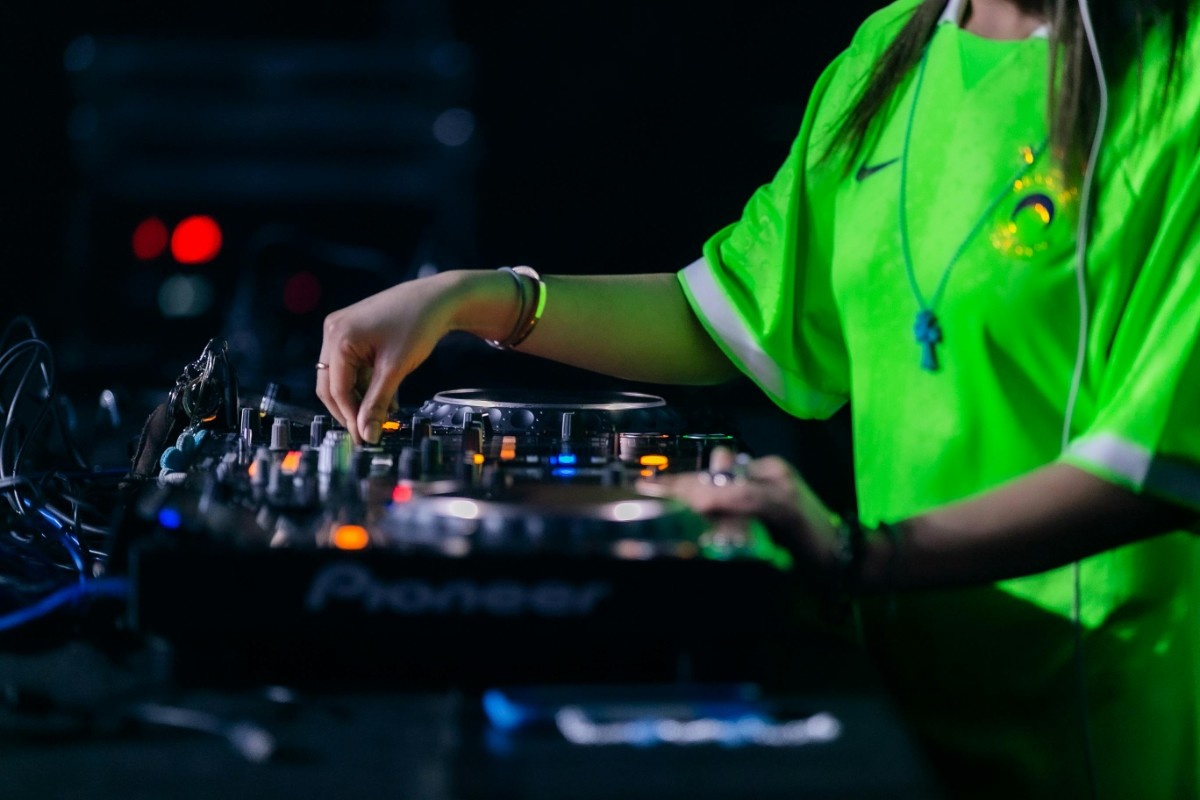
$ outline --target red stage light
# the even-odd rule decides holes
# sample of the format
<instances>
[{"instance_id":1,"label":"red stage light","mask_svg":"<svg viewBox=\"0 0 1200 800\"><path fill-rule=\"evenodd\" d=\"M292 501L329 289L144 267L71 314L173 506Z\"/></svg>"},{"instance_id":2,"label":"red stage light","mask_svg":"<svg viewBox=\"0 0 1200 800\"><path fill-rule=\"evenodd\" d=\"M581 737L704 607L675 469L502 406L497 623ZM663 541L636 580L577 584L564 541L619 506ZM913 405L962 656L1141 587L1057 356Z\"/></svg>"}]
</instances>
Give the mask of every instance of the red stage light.
<instances>
[{"instance_id":1,"label":"red stage light","mask_svg":"<svg viewBox=\"0 0 1200 800\"><path fill-rule=\"evenodd\" d=\"M176 260L183 264L200 264L210 261L219 254L222 243L222 236L220 228L214 219L208 216L196 215L184 219L175 227L170 240L171 251Z\"/></svg>"},{"instance_id":2,"label":"red stage light","mask_svg":"<svg viewBox=\"0 0 1200 800\"><path fill-rule=\"evenodd\" d=\"M294 314L303 314L313 311L319 304L321 296L321 285L316 276L309 272L298 272L287 279L283 288L283 304L286 310Z\"/></svg>"},{"instance_id":3,"label":"red stage light","mask_svg":"<svg viewBox=\"0 0 1200 800\"><path fill-rule=\"evenodd\" d=\"M166 249L169 237L167 228L163 222L156 217L150 217L143 220L136 226L132 238L132 249L136 258L143 261L148 261L159 257Z\"/></svg>"}]
</instances>

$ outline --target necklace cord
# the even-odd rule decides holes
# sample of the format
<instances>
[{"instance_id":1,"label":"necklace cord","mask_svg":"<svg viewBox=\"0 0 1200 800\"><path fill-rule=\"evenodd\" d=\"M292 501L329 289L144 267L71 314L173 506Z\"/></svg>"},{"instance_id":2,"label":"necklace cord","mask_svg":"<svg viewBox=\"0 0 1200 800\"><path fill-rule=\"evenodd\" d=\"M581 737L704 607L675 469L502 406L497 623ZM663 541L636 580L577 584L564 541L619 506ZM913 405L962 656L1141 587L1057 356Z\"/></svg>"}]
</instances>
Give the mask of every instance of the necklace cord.
<instances>
[{"instance_id":1,"label":"necklace cord","mask_svg":"<svg viewBox=\"0 0 1200 800\"><path fill-rule=\"evenodd\" d=\"M907 207L909 160L916 111L923 83L931 42L926 44L919 63L906 125L901 155L899 183L898 218L901 249L907 278L918 307L918 312L913 330L918 343L923 347L922 367L930 372L938 368L933 345L942 342L941 330L936 313L954 266L965 251L1010 192L1010 188L1025 175L1046 149L1049 141L1048 136L1035 148L1031 148L1020 167L988 205L959 244L943 270L935 290L927 302L921 290L916 275L908 231Z\"/></svg>"}]
</instances>

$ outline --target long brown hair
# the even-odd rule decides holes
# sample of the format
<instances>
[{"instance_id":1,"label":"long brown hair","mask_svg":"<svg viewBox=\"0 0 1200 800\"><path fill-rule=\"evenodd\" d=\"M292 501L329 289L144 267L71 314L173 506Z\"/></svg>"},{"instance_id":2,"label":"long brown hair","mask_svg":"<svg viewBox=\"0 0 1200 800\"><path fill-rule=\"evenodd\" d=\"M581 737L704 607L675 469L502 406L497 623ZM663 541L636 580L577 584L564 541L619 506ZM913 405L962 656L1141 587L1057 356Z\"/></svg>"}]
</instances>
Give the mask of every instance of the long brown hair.
<instances>
[{"instance_id":1,"label":"long brown hair","mask_svg":"<svg viewBox=\"0 0 1200 800\"><path fill-rule=\"evenodd\" d=\"M1060 76L1050 80L1047 112L1052 150L1067 164L1081 164L1097 123L1099 107L1099 85L1077 0L1014 0L1027 10L1043 13L1051 24L1049 76ZM923 0L877 62L855 104L845 114L834 131L825 155L843 154L847 171L856 163L871 132L872 125L908 72L918 63L946 5L946 0ZM1158 88L1165 93L1176 73L1193 0L1090 0L1091 17L1108 81L1125 70L1140 64L1141 47L1149 28L1165 17L1170 28L1170 52L1166 85Z\"/></svg>"}]
</instances>

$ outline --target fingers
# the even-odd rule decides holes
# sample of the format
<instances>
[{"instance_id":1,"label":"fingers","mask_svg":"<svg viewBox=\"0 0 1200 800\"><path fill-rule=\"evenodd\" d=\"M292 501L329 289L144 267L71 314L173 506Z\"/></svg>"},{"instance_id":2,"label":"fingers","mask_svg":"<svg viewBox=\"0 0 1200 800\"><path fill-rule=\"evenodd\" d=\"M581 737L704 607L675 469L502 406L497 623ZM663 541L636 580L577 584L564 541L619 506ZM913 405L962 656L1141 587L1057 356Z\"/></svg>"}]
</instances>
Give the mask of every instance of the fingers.
<instances>
[{"instance_id":1,"label":"fingers","mask_svg":"<svg viewBox=\"0 0 1200 800\"><path fill-rule=\"evenodd\" d=\"M378 442L380 428L391 410L398 408L395 397L400 382L427 357L438 340L449 330L448 320L455 307L444 295L448 283L433 277L399 284L330 314L325 318L320 359L329 369L318 370L316 392L331 414L349 433L355 444Z\"/></svg>"},{"instance_id":2,"label":"fingers","mask_svg":"<svg viewBox=\"0 0 1200 800\"><path fill-rule=\"evenodd\" d=\"M326 317L319 363L326 364L327 368L317 370L315 390L318 397L337 421L350 432L355 444L361 444L359 431L355 423L361 402L362 393L358 388L364 360L346 345L352 339L345 317L345 312L335 312Z\"/></svg>"},{"instance_id":3,"label":"fingers","mask_svg":"<svg viewBox=\"0 0 1200 800\"><path fill-rule=\"evenodd\" d=\"M724 474L739 475L753 480L783 482L796 480L800 476L789 462L777 456L768 456L753 460L744 460L746 456L738 454L728 447L716 446L710 455L708 472L713 475Z\"/></svg>"},{"instance_id":4,"label":"fingers","mask_svg":"<svg viewBox=\"0 0 1200 800\"><path fill-rule=\"evenodd\" d=\"M768 486L747 481L737 481L723 485L715 484L707 480L699 479L691 481L679 481L675 488L675 496L687 503L700 513L712 515L762 515L770 503Z\"/></svg>"},{"instance_id":5,"label":"fingers","mask_svg":"<svg viewBox=\"0 0 1200 800\"><path fill-rule=\"evenodd\" d=\"M386 420L390 411L396 406L396 395L400 381L399 370L383 368L381 364L373 373L371 380L362 397L362 401L355 418L358 435L365 443L374 444L378 442L382 431L382 425Z\"/></svg>"},{"instance_id":6,"label":"fingers","mask_svg":"<svg viewBox=\"0 0 1200 800\"><path fill-rule=\"evenodd\" d=\"M714 447L709 457L709 473L723 473L732 472L736 464L736 455L734 451L728 447L719 446Z\"/></svg>"},{"instance_id":7,"label":"fingers","mask_svg":"<svg viewBox=\"0 0 1200 800\"><path fill-rule=\"evenodd\" d=\"M703 514L760 514L768 502L770 487L766 484L736 478L725 482L714 482L712 473L700 472L660 476L650 481L643 481L638 484L639 491L657 496L667 496L676 498ZM719 475L729 474L720 471Z\"/></svg>"},{"instance_id":8,"label":"fingers","mask_svg":"<svg viewBox=\"0 0 1200 800\"><path fill-rule=\"evenodd\" d=\"M814 509L807 501L803 483L795 469L785 460L777 457L767 457L750 461L743 466L737 464L736 454L725 448L715 448L710 459L710 470L706 472L661 475L652 480L638 483L638 491L657 496L669 496L680 500L702 514L714 517L725 515L752 515L774 525L791 525Z\"/></svg>"},{"instance_id":9,"label":"fingers","mask_svg":"<svg viewBox=\"0 0 1200 800\"><path fill-rule=\"evenodd\" d=\"M710 464L714 471L663 475L637 484L638 491L660 497L674 497L706 517L711 531L719 532L743 530L751 518L760 521L773 541L792 555L796 568L805 574L821 573L836 542L837 534L828 511L791 465L782 458L767 457L750 461L743 466L737 464L731 453L714 451ZM735 465L741 469L728 470Z\"/></svg>"},{"instance_id":10,"label":"fingers","mask_svg":"<svg viewBox=\"0 0 1200 800\"><path fill-rule=\"evenodd\" d=\"M381 361L373 367L357 365L355 359L349 357L327 356L327 368L317 370L316 394L341 425L347 429L356 445L366 443L373 444L379 441L383 424L399 407L396 396L401 378L401 371Z\"/></svg>"},{"instance_id":11,"label":"fingers","mask_svg":"<svg viewBox=\"0 0 1200 800\"><path fill-rule=\"evenodd\" d=\"M752 480L779 482L785 481L789 482L799 478L798 474L792 465L785 460L776 456L769 456L749 462L746 466L745 475Z\"/></svg>"}]
</instances>

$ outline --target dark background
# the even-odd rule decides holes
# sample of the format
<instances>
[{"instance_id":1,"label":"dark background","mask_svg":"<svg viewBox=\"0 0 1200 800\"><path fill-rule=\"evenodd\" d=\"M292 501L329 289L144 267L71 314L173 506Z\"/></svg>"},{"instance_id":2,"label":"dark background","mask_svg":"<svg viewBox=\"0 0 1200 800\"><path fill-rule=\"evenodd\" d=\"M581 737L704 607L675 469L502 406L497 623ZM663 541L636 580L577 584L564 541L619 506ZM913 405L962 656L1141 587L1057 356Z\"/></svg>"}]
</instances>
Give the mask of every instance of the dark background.
<instances>
[{"instance_id":1,"label":"dark background","mask_svg":"<svg viewBox=\"0 0 1200 800\"><path fill-rule=\"evenodd\" d=\"M745 200L782 163L819 70L847 43L855 27L879 2L814 5L766 0L703 4L639 0L487 3L445 0L343 0L337 4L72 2L4 4L2 18L3 187L0 196L0 321L27 313L55 350L61 389L86 408L100 388L112 388L137 420L214 335L228 336L245 388L277 381L296 403L316 404L310 381L323 313L414 274L420 266L485 268L526 262L549 274L672 271L698 258L703 240L738 216ZM453 339L401 390L405 400L422 400L430 391L486 383L629 386ZM844 432L792 424L743 381L702 396L735 407L751 438L800 461L844 471ZM169 224L193 213L213 215L226 236L218 259L198 267L133 259L129 240L136 221L155 214ZM203 278L213 290L209 310L189 318L165 319L154 301L155 287L174 274ZM335 58L370 53L385 62L432 51L435 69L377 81L369 58L349 77ZM426 113L464 108L473 127L465 144L449 147L429 140ZM298 270L317 278L322 292L312 309L296 314L281 307L281 285ZM281 100L306 112L308 133L279 135L279 118L255 109ZM306 163L323 165L319 186L270 188L272 179ZM697 401L699 390L651 386L679 404ZM383 135L374 119L397 119L414 107L414 127L400 123ZM140 67L103 71L131 52L142 54ZM117 107L133 98L142 115L120 123ZM392 176L418 174L404 192ZM80 47L98 55L80 71ZM282 48L287 58L254 61ZM140 157L151 153L150 179ZM240 116L221 116L235 104Z\"/></svg>"}]
</instances>

